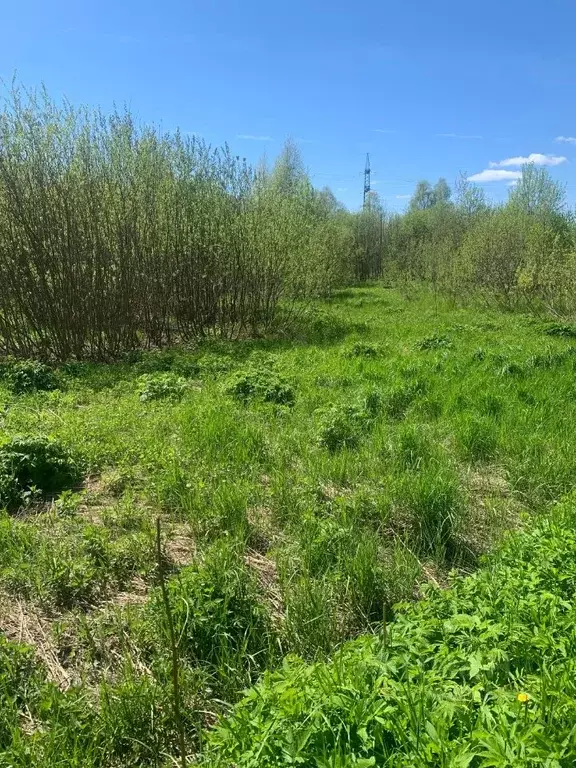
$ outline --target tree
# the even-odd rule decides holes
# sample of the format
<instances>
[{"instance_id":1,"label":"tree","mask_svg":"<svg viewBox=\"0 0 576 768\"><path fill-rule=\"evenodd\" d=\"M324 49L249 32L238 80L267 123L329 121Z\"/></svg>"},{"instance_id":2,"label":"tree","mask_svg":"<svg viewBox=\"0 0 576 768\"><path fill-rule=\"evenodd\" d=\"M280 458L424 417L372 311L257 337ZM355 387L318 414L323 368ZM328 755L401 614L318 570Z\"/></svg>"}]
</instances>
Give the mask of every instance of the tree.
<instances>
[{"instance_id":1,"label":"tree","mask_svg":"<svg viewBox=\"0 0 576 768\"><path fill-rule=\"evenodd\" d=\"M274 165L270 178L270 186L284 196L292 196L296 195L309 185L308 176L304 165L299 147L292 139L288 139L285 143Z\"/></svg>"},{"instance_id":2,"label":"tree","mask_svg":"<svg viewBox=\"0 0 576 768\"><path fill-rule=\"evenodd\" d=\"M452 194L451 190L448 184L444 178L439 178L432 191L433 205L444 204L449 202Z\"/></svg>"},{"instance_id":3,"label":"tree","mask_svg":"<svg viewBox=\"0 0 576 768\"><path fill-rule=\"evenodd\" d=\"M425 180L421 180L417 184L415 191L410 201L409 208L412 210L423 210L431 207L434 203L434 192L429 182Z\"/></svg>"},{"instance_id":4,"label":"tree","mask_svg":"<svg viewBox=\"0 0 576 768\"><path fill-rule=\"evenodd\" d=\"M456 182L456 206L467 216L472 217L489 209L484 190L479 186L468 181L466 174L461 174Z\"/></svg>"},{"instance_id":5,"label":"tree","mask_svg":"<svg viewBox=\"0 0 576 768\"><path fill-rule=\"evenodd\" d=\"M563 185L553 180L546 168L539 168L532 164L525 164L522 170L522 175L518 182L511 190L509 196L509 205L525 213L538 215L545 218L554 218L563 214L565 206L565 189Z\"/></svg>"}]
</instances>

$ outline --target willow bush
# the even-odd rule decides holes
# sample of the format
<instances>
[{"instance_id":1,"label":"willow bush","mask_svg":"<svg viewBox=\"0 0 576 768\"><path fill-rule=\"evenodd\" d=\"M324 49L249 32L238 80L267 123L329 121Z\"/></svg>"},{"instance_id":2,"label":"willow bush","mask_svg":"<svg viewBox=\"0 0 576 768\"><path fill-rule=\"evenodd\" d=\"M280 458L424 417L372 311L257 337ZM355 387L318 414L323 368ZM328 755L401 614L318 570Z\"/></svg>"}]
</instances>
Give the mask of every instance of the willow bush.
<instances>
[{"instance_id":1,"label":"willow bush","mask_svg":"<svg viewBox=\"0 0 576 768\"><path fill-rule=\"evenodd\" d=\"M292 162L298 151L288 144L271 174L256 171L226 147L213 149L201 140L137 125L128 111L108 115L53 102L45 91L27 92L17 87L11 91L0 114L0 351L24 357L108 358L142 345L159 346L210 334L234 337L267 328L281 305L284 310L310 296L322 294L348 278L349 226L312 186L305 173Z\"/></svg>"},{"instance_id":2,"label":"willow bush","mask_svg":"<svg viewBox=\"0 0 576 768\"><path fill-rule=\"evenodd\" d=\"M478 300L505 308L568 316L576 314L576 228L573 214L567 209L564 189L550 178L547 170L526 165L519 183L511 189L508 200L504 204L488 205L481 191L462 180L455 201L445 197L438 202L432 197L423 198L420 184L407 213L390 218L386 223L381 254L383 272L409 283L425 283L460 301Z\"/></svg>"}]
</instances>

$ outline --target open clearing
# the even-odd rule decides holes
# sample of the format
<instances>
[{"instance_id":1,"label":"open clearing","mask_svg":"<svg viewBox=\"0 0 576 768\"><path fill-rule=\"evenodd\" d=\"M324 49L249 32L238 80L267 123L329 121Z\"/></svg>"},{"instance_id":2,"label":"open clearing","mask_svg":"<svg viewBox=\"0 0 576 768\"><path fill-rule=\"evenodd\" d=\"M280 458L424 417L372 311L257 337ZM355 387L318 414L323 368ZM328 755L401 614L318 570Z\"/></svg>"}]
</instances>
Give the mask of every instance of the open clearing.
<instances>
[{"instance_id":1,"label":"open clearing","mask_svg":"<svg viewBox=\"0 0 576 768\"><path fill-rule=\"evenodd\" d=\"M65 447L83 479L47 496L29 486L17 506L0 519L0 766L168 766L178 753L178 724L173 715L171 656L155 552L155 525L161 519L163 562L179 648L182 719L189 759L222 765L389 766L572 766L576 758L574 689L576 549L569 497L576 477L576 353L570 328L523 315L455 308L422 291L407 296L377 285L339 292L304 315L298 340L207 341L192 349L145 353L119 364L67 364L54 371L50 390L17 392L9 363L0 382L0 439L5 446L20 436L46 436ZM214 727L264 671L279 669L219 727ZM478 570L480 556L501 546L509 530L514 532L502 552ZM300 656L282 668L285 655Z\"/></svg>"}]
</instances>

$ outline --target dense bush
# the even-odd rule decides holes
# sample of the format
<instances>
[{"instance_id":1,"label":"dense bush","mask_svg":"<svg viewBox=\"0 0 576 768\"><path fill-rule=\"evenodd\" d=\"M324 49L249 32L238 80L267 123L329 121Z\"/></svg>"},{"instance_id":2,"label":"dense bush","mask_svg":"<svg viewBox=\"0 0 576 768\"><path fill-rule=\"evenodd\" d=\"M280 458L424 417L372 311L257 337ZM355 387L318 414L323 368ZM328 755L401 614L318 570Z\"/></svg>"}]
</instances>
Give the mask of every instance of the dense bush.
<instances>
[{"instance_id":1,"label":"dense bush","mask_svg":"<svg viewBox=\"0 0 576 768\"><path fill-rule=\"evenodd\" d=\"M576 308L574 287L576 283L576 231L574 217L567 209L564 189L551 179L546 169L525 165L519 183L511 189L508 201L504 204L489 206L480 190L465 180L460 180L455 201L445 196L438 200L419 184L407 213L387 219L380 255L383 270L408 285L415 281L425 283L461 301L479 298L488 303L494 303L510 309L518 308L564 315L573 314Z\"/></svg>"}]
</instances>

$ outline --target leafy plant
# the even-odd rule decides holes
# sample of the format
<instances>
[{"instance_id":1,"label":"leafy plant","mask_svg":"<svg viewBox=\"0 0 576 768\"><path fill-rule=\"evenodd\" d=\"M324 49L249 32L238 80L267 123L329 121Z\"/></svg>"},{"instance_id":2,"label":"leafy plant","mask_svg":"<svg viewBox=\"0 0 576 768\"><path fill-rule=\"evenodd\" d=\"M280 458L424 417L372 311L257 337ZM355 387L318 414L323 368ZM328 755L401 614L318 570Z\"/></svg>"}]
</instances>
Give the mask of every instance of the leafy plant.
<instances>
[{"instance_id":1,"label":"leafy plant","mask_svg":"<svg viewBox=\"0 0 576 768\"><path fill-rule=\"evenodd\" d=\"M383 397L379 391L373 390L367 394L365 398L356 404L341 406L332 405L320 412L320 424L318 434L319 444L334 452L344 448L356 448L362 436L372 428L375 418L381 413Z\"/></svg>"},{"instance_id":2,"label":"leafy plant","mask_svg":"<svg viewBox=\"0 0 576 768\"><path fill-rule=\"evenodd\" d=\"M293 387L276 371L271 367L258 366L260 367L248 367L235 372L228 380L226 387L226 393L239 400L246 402L252 399L256 399L265 402L288 406L293 406L295 401L295 393Z\"/></svg>"},{"instance_id":3,"label":"leafy plant","mask_svg":"<svg viewBox=\"0 0 576 768\"><path fill-rule=\"evenodd\" d=\"M451 339L445 335L434 334L434 335L429 336L422 339L416 343L416 348L420 350L428 350L451 347L452 343Z\"/></svg>"},{"instance_id":4,"label":"leafy plant","mask_svg":"<svg viewBox=\"0 0 576 768\"><path fill-rule=\"evenodd\" d=\"M42 494L53 493L74 486L82 476L82 463L77 459L58 441L39 436L40 437L15 437L0 447L0 506L12 508L22 502L30 492L35 491Z\"/></svg>"},{"instance_id":5,"label":"leafy plant","mask_svg":"<svg viewBox=\"0 0 576 768\"><path fill-rule=\"evenodd\" d=\"M173 373L161 373L159 374L146 374L140 377L137 390L141 402L147 402L165 399L176 401L181 399L189 387L188 381L184 378Z\"/></svg>"},{"instance_id":6,"label":"leafy plant","mask_svg":"<svg viewBox=\"0 0 576 768\"><path fill-rule=\"evenodd\" d=\"M22 394L37 391L49 391L58 388L58 380L53 370L48 366L40 361L32 360L15 361L5 368L4 377L15 394Z\"/></svg>"},{"instance_id":7,"label":"leafy plant","mask_svg":"<svg viewBox=\"0 0 576 768\"><path fill-rule=\"evenodd\" d=\"M381 354L381 350L378 345L360 341L357 341L349 348L344 351L344 355L347 357L361 357L375 359Z\"/></svg>"}]
</instances>

